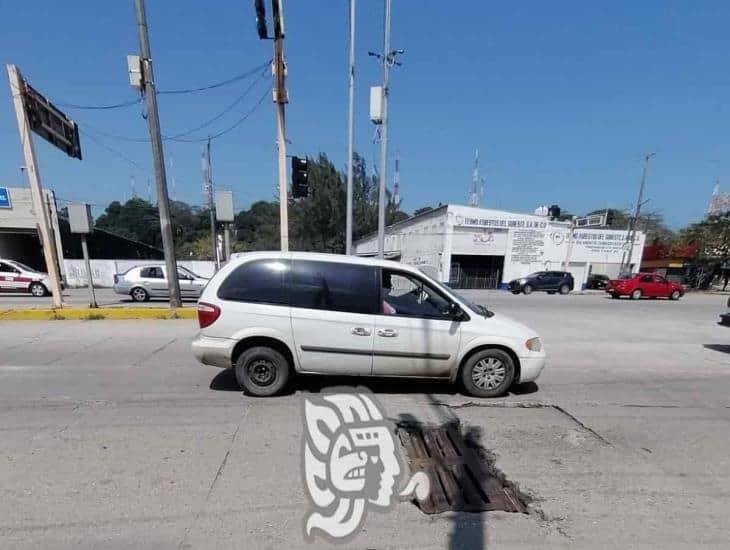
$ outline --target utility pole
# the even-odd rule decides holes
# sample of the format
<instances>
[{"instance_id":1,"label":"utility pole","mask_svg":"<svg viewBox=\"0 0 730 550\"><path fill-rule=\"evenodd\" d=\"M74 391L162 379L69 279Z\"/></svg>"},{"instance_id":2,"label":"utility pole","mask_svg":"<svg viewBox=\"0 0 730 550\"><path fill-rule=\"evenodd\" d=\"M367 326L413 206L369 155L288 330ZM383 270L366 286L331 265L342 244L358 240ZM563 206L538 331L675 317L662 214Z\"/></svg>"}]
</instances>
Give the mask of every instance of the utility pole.
<instances>
[{"instance_id":1,"label":"utility pole","mask_svg":"<svg viewBox=\"0 0 730 550\"><path fill-rule=\"evenodd\" d=\"M289 247L288 224L288 202L287 183L286 150L285 106L288 101L288 97L285 85L286 69L284 58L284 31L282 7L280 0L272 0L274 30L275 34L274 43L274 57L273 61L275 82L274 97L276 104L277 139L278 159L278 180L280 207L280 229L281 251L288 251Z\"/></svg>"},{"instance_id":2,"label":"utility pole","mask_svg":"<svg viewBox=\"0 0 730 550\"><path fill-rule=\"evenodd\" d=\"M155 85L149 40L144 0L135 0L135 6L136 18L139 36L142 70L142 81L141 90L146 99L147 105L147 117L152 146L156 182L157 200L160 218L161 232L170 297L170 306L174 308L182 306L178 277L167 187L164 157L160 127Z\"/></svg>"},{"instance_id":3,"label":"utility pole","mask_svg":"<svg viewBox=\"0 0 730 550\"><path fill-rule=\"evenodd\" d=\"M639 192L634 215L630 222L629 229L627 233L627 246L628 244L627 259L625 265L622 271L627 268L631 272L631 263L633 248L635 240L636 228L640 215L642 205L647 173L648 172L649 160L657 153L650 153L645 155Z\"/></svg>"},{"instance_id":4,"label":"utility pole","mask_svg":"<svg viewBox=\"0 0 730 550\"><path fill-rule=\"evenodd\" d=\"M355 63L355 32L356 0L350 0L349 22L350 24L349 54L349 95L348 118L348 148L347 181L346 218L346 254L351 256L352 252L353 212L353 184L354 176L353 157L354 105Z\"/></svg>"},{"instance_id":5,"label":"utility pole","mask_svg":"<svg viewBox=\"0 0 730 550\"><path fill-rule=\"evenodd\" d=\"M16 66L8 63L7 69L25 162L25 168L30 186L33 208L39 232L51 288L53 308L62 308L62 292L60 284L60 274L54 251L54 243L51 233L51 225L43 194L41 180L38 170L34 146L31 134L31 128L23 102L23 95L25 88L25 84Z\"/></svg>"},{"instance_id":6,"label":"utility pole","mask_svg":"<svg viewBox=\"0 0 730 550\"><path fill-rule=\"evenodd\" d=\"M395 52L391 52L390 46L391 24L391 0L385 0L384 43L382 58L383 68L382 101L382 121L381 134L379 186L378 211L378 257L383 259L384 255L385 221L387 166L388 124L389 70L394 61Z\"/></svg>"},{"instance_id":7,"label":"utility pole","mask_svg":"<svg viewBox=\"0 0 730 550\"><path fill-rule=\"evenodd\" d=\"M202 164L203 172L204 190L207 194L210 220L211 240L214 264L216 273L219 270L220 266L217 250L216 222L215 217L214 199L212 177L211 150L211 139L209 138L206 145L203 147Z\"/></svg>"}]
</instances>

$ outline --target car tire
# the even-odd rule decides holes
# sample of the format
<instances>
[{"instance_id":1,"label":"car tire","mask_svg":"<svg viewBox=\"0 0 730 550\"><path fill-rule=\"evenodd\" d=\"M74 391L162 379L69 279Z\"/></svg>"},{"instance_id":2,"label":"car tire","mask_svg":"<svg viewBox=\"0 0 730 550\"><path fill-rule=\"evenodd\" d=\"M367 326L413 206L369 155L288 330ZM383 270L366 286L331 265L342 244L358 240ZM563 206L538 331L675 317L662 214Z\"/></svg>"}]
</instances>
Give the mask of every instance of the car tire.
<instances>
[{"instance_id":1,"label":"car tire","mask_svg":"<svg viewBox=\"0 0 730 550\"><path fill-rule=\"evenodd\" d=\"M461 371L461 381L466 393L478 397L499 397L508 391L515 379L515 365L511 356L506 351L491 348L474 353L466 360Z\"/></svg>"},{"instance_id":2,"label":"car tire","mask_svg":"<svg viewBox=\"0 0 730 550\"><path fill-rule=\"evenodd\" d=\"M670 299L676 301L677 299L678 301L681 296L681 292L679 290L675 290L671 293L670 298Z\"/></svg>"},{"instance_id":3,"label":"car tire","mask_svg":"<svg viewBox=\"0 0 730 550\"><path fill-rule=\"evenodd\" d=\"M527 284L523 286L522 292L526 295L528 295L532 293L533 289L532 285L528 284Z\"/></svg>"},{"instance_id":4,"label":"car tire","mask_svg":"<svg viewBox=\"0 0 730 550\"><path fill-rule=\"evenodd\" d=\"M631 294L631 299L634 300L638 300L642 297L642 293L641 289L635 289Z\"/></svg>"},{"instance_id":5,"label":"car tire","mask_svg":"<svg viewBox=\"0 0 730 550\"><path fill-rule=\"evenodd\" d=\"M547 291L547 294L552 295L553 295L557 292L555 291Z\"/></svg>"},{"instance_id":6,"label":"car tire","mask_svg":"<svg viewBox=\"0 0 730 550\"><path fill-rule=\"evenodd\" d=\"M614 299L619 299L620 297L620 295L618 294L610 294L611 298Z\"/></svg>"},{"instance_id":7,"label":"car tire","mask_svg":"<svg viewBox=\"0 0 730 550\"><path fill-rule=\"evenodd\" d=\"M567 295L570 291L570 287L568 284L564 284L559 287L559 293L562 295Z\"/></svg>"},{"instance_id":8,"label":"car tire","mask_svg":"<svg viewBox=\"0 0 730 550\"><path fill-rule=\"evenodd\" d=\"M291 366L286 358L278 351L272 348L264 346L257 346L245 350L237 359L234 368L237 381L246 394L259 397L266 397L275 395L281 392L288 383L291 372Z\"/></svg>"},{"instance_id":9,"label":"car tire","mask_svg":"<svg viewBox=\"0 0 730 550\"><path fill-rule=\"evenodd\" d=\"M46 296L49 294L48 289L42 283L38 282L34 282L29 285L29 291L31 295L38 298Z\"/></svg>"},{"instance_id":10,"label":"car tire","mask_svg":"<svg viewBox=\"0 0 730 550\"><path fill-rule=\"evenodd\" d=\"M148 292L144 288L140 287L135 287L130 291L130 295L133 301L138 302L145 302L149 301L150 297Z\"/></svg>"},{"instance_id":11,"label":"car tire","mask_svg":"<svg viewBox=\"0 0 730 550\"><path fill-rule=\"evenodd\" d=\"M520 294L520 291L512 291L510 292L514 295L516 295Z\"/></svg>"}]
</instances>

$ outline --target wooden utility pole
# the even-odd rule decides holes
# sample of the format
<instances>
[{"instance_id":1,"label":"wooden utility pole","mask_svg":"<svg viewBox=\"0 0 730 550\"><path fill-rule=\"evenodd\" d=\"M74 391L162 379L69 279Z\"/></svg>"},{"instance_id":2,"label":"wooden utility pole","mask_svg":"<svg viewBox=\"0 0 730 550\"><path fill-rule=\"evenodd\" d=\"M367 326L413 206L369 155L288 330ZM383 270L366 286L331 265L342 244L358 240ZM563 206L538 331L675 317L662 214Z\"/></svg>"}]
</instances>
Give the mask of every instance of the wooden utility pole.
<instances>
[{"instance_id":1,"label":"wooden utility pole","mask_svg":"<svg viewBox=\"0 0 730 550\"><path fill-rule=\"evenodd\" d=\"M182 306L179 284L171 219L162 141L156 97L156 93L144 0L135 0L136 18L139 36L142 71L142 81L141 90L146 99L147 105L147 118L152 146L155 174L158 207L160 219L162 241L167 275L170 300L170 306L174 308Z\"/></svg>"},{"instance_id":2,"label":"wooden utility pole","mask_svg":"<svg viewBox=\"0 0 730 550\"><path fill-rule=\"evenodd\" d=\"M273 11L275 36L274 41L274 57L273 62L275 82L274 99L276 106L277 141L278 159L278 186L280 205L280 229L281 251L288 251L289 247L288 224L288 202L286 156L286 139L285 106L288 101L288 97L285 85L286 69L284 58L284 46L283 17L282 8L279 4L277 9ZM274 0L274 4L278 1Z\"/></svg>"},{"instance_id":3,"label":"wooden utility pole","mask_svg":"<svg viewBox=\"0 0 730 550\"><path fill-rule=\"evenodd\" d=\"M629 229L627 233L627 244L628 248L625 268L622 268L622 273L626 268L631 273L631 262L636 233L636 229L640 215L645 187L647 172L648 172L649 160L657 153L650 153L645 155L639 192L634 215L631 219Z\"/></svg>"},{"instance_id":4,"label":"wooden utility pole","mask_svg":"<svg viewBox=\"0 0 730 550\"><path fill-rule=\"evenodd\" d=\"M62 307L62 292L60 282L60 276L51 233L49 216L45 204L40 176L38 170L31 130L23 102L23 93L25 89L25 83L15 65L7 64L7 69L24 157L25 167L30 187L33 207L42 243L43 252L51 288L53 307L58 308Z\"/></svg>"}]
</instances>

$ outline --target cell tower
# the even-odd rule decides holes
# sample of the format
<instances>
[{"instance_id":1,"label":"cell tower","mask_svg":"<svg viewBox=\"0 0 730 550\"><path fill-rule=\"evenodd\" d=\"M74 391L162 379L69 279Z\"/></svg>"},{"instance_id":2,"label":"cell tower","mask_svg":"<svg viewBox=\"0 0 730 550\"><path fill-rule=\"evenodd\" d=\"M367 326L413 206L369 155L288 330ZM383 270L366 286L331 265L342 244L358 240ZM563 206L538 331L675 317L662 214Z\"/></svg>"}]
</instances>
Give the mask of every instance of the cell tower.
<instances>
[{"instance_id":1,"label":"cell tower","mask_svg":"<svg viewBox=\"0 0 730 550\"><path fill-rule=\"evenodd\" d=\"M399 153L400 152L396 151L395 165L393 185L392 202L395 207L398 207L400 201L399 188Z\"/></svg>"},{"instance_id":2,"label":"cell tower","mask_svg":"<svg viewBox=\"0 0 730 550\"><path fill-rule=\"evenodd\" d=\"M479 176L479 151L478 148L475 152L475 156L473 173L472 182L468 198L468 205L474 207L479 207L482 189L483 180Z\"/></svg>"}]
</instances>

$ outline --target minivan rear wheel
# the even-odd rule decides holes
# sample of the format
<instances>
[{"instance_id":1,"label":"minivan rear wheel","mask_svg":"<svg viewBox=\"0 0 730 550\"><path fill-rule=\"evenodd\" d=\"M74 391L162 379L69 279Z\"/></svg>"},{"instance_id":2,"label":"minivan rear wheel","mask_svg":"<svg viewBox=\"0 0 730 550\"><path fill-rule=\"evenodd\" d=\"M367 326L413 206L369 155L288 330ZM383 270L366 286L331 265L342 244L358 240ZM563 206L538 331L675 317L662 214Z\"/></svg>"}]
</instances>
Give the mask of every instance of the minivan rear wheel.
<instances>
[{"instance_id":1,"label":"minivan rear wheel","mask_svg":"<svg viewBox=\"0 0 730 550\"><path fill-rule=\"evenodd\" d=\"M263 397L276 395L284 389L290 377L291 367L285 357L275 349L264 346L257 346L245 350L238 358L234 367L237 381L246 394Z\"/></svg>"},{"instance_id":2,"label":"minivan rear wheel","mask_svg":"<svg viewBox=\"0 0 730 550\"><path fill-rule=\"evenodd\" d=\"M497 397L506 393L514 381L515 373L514 361L507 352L499 349L486 349L475 353L466 360L461 372L461 381L467 393L479 397Z\"/></svg>"}]
</instances>

